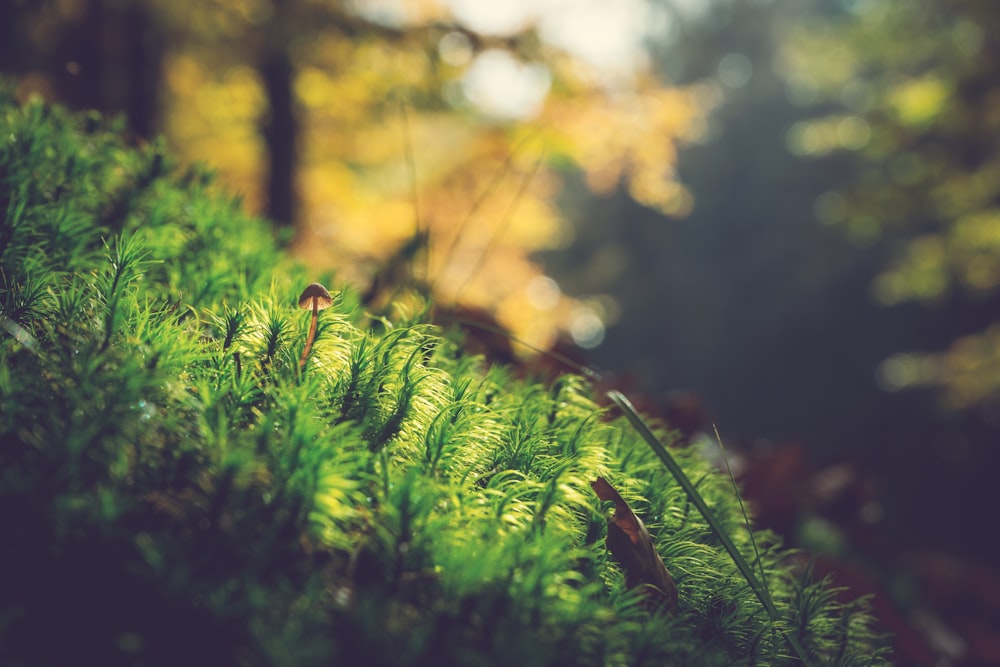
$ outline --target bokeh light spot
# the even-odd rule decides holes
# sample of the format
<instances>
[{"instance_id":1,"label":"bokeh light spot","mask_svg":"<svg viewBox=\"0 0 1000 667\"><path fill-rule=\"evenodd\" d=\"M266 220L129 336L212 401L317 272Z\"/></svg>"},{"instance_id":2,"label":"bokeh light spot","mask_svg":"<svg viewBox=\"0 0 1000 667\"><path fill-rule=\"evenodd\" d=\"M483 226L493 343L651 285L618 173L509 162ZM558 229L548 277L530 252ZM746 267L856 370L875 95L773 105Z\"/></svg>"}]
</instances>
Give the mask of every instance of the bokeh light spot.
<instances>
[{"instance_id":1,"label":"bokeh light spot","mask_svg":"<svg viewBox=\"0 0 1000 667\"><path fill-rule=\"evenodd\" d=\"M556 281L549 277L544 275L532 278L526 286L527 297L528 301L534 308L544 311L553 309L558 305L561 295L561 291Z\"/></svg>"},{"instance_id":2,"label":"bokeh light spot","mask_svg":"<svg viewBox=\"0 0 1000 667\"><path fill-rule=\"evenodd\" d=\"M732 88L739 88L745 86L751 79L753 72L752 62L744 55L739 53L729 53L722 57L717 68L717 72L719 79L723 85Z\"/></svg>"},{"instance_id":3,"label":"bokeh light spot","mask_svg":"<svg viewBox=\"0 0 1000 667\"><path fill-rule=\"evenodd\" d=\"M575 309L570 320L570 334L575 344L586 349L596 348L603 341L605 334L605 326L598 314L592 308L581 306Z\"/></svg>"},{"instance_id":4,"label":"bokeh light spot","mask_svg":"<svg viewBox=\"0 0 1000 667\"><path fill-rule=\"evenodd\" d=\"M575 0L570 7L560 2L547 3L545 10L541 12L540 29L545 40L577 55L590 65L607 73L624 74L634 69L642 59L640 36L651 27L651 8L641 0L617 0L612 3L602 0Z\"/></svg>"},{"instance_id":5,"label":"bokeh light spot","mask_svg":"<svg viewBox=\"0 0 1000 667\"><path fill-rule=\"evenodd\" d=\"M466 99L485 113L506 119L524 119L537 115L548 92L551 80L548 69L540 64L526 64L519 61L508 52L491 48L475 58L464 79L463 89Z\"/></svg>"},{"instance_id":6,"label":"bokeh light spot","mask_svg":"<svg viewBox=\"0 0 1000 667\"><path fill-rule=\"evenodd\" d=\"M466 65L471 61L473 54L473 50L471 42L465 34L457 31L452 31L443 36L438 44L438 50L441 58L445 63L454 67L462 67Z\"/></svg>"},{"instance_id":7,"label":"bokeh light spot","mask_svg":"<svg viewBox=\"0 0 1000 667\"><path fill-rule=\"evenodd\" d=\"M448 4L452 12L458 21L474 32L482 34L503 35L511 35L521 30L527 25L534 2L530 0L506 0L502 2L485 2L481 0L448 0Z\"/></svg>"},{"instance_id":8,"label":"bokeh light spot","mask_svg":"<svg viewBox=\"0 0 1000 667\"><path fill-rule=\"evenodd\" d=\"M910 354L896 354L884 361L878 366L876 377L878 385L886 391L894 392L908 387L916 383L919 377L918 366L919 362L917 358Z\"/></svg>"},{"instance_id":9,"label":"bokeh light spot","mask_svg":"<svg viewBox=\"0 0 1000 667\"><path fill-rule=\"evenodd\" d=\"M929 75L919 78L913 78L908 80L889 91L889 100L896 113L898 119L904 126L923 126L932 123L944 109L951 94L951 85L943 79L933 75Z\"/></svg>"},{"instance_id":10,"label":"bokeh light spot","mask_svg":"<svg viewBox=\"0 0 1000 667\"><path fill-rule=\"evenodd\" d=\"M858 116L848 116L840 121L837 125L837 139L841 147L850 150L857 150L867 145L871 136L871 130L868 122Z\"/></svg>"}]
</instances>

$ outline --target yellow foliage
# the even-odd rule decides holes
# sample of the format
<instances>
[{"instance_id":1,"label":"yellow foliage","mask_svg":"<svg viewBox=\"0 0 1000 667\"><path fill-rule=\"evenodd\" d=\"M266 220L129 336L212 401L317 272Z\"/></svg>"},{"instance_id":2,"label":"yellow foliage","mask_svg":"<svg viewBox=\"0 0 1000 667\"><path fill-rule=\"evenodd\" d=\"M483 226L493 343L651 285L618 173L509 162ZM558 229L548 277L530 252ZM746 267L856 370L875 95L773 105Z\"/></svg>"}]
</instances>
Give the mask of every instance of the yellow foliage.
<instances>
[{"instance_id":1,"label":"yellow foliage","mask_svg":"<svg viewBox=\"0 0 1000 667\"><path fill-rule=\"evenodd\" d=\"M941 378L934 378L935 382L945 385L947 403L952 407L958 409L974 408L990 397L1000 396L1000 326L995 325L982 333L962 338L953 343L949 349L940 355L927 355L929 359L939 366Z\"/></svg>"},{"instance_id":2,"label":"yellow foliage","mask_svg":"<svg viewBox=\"0 0 1000 667\"><path fill-rule=\"evenodd\" d=\"M899 84L889 91L888 96L889 102L901 123L907 126L924 126L934 121L943 110L951 92L949 82L932 74L922 77L909 79Z\"/></svg>"},{"instance_id":3,"label":"yellow foliage","mask_svg":"<svg viewBox=\"0 0 1000 667\"><path fill-rule=\"evenodd\" d=\"M950 231L948 239L953 257L953 262L961 278L967 286L979 291L989 291L1000 285L1000 210L994 208L981 211L958 218Z\"/></svg>"},{"instance_id":4,"label":"yellow foliage","mask_svg":"<svg viewBox=\"0 0 1000 667\"><path fill-rule=\"evenodd\" d=\"M950 217L956 217L966 213L980 210L992 206L996 198L1000 193L1000 160L994 159L986 162L977 169L950 172L932 192L934 202L940 215Z\"/></svg>"},{"instance_id":5,"label":"yellow foliage","mask_svg":"<svg viewBox=\"0 0 1000 667\"><path fill-rule=\"evenodd\" d=\"M552 103L542 118L550 127L546 137L585 171L588 185L598 193L608 193L622 183L636 200L669 216L682 217L690 213L693 203L690 193L676 181L673 167L677 159L677 144L698 140L705 126L701 120L711 110L704 101L709 98L697 87L685 89L666 89L646 80L637 91L612 96L601 90Z\"/></svg>"},{"instance_id":6,"label":"yellow foliage","mask_svg":"<svg viewBox=\"0 0 1000 667\"><path fill-rule=\"evenodd\" d=\"M949 261L948 248L943 239L935 235L928 235L915 239L910 243L904 256L896 267L878 276L873 287L876 297L884 304L891 305L908 299L933 300L942 297L949 286Z\"/></svg>"},{"instance_id":7,"label":"yellow foliage","mask_svg":"<svg viewBox=\"0 0 1000 667\"><path fill-rule=\"evenodd\" d=\"M534 120L502 123L484 120L460 97L466 65L438 61L441 30L429 26L448 21L443 3L427 0L392 3L397 23L366 23L377 9L360 3L353 15L339 3L303 0L282 4L253 0L156 0L176 33L166 58L165 128L169 139L186 158L207 160L221 172L222 180L255 207L261 207L265 149L260 133L269 104L253 56L285 32L295 74L292 82L299 125L297 190L300 202L296 251L319 268L331 268L363 288L376 272L413 238L419 224L429 235L427 258L405 263L428 274L410 276L433 287L438 302L456 301L489 309L518 336L544 348L569 330L580 305L557 290L554 305L541 310L530 304L530 286L542 278L541 268L530 258L537 250L565 245L572 229L555 204L562 181L556 166L575 165L595 192L607 193L621 186L638 201L673 217L688 215L694 203L690 192L677 181L674 169L679 144L699 139L717 95L705 87L667 88L640 71L631 90L608 91L583 74L571 55L527 43L533 58L543 57L553 84Z\"/></svg>"}]
</instances>

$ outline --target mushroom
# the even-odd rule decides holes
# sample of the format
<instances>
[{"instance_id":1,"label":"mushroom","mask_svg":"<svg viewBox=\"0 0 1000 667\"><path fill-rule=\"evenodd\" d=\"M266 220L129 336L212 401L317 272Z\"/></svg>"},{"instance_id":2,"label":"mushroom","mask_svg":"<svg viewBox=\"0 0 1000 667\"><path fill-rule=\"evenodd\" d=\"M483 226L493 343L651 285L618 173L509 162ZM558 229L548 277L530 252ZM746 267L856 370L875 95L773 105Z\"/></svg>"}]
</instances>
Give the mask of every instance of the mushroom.
<instances>
[{"instance_id":1,"label":"mushroom","mask_svg":"<svg viewBox=\"0 0 1000 667\"><path fill-rule=\"evenodd\" d=\"M303 309L311 309L312 313L308 336L304 347L299 366L303 367L311 349L317 327L318 311L330 307L333 303L333 298L326 288L318 283L312 283L303 290L298 302L299 307Z\"/></svg>"}]
</instances>

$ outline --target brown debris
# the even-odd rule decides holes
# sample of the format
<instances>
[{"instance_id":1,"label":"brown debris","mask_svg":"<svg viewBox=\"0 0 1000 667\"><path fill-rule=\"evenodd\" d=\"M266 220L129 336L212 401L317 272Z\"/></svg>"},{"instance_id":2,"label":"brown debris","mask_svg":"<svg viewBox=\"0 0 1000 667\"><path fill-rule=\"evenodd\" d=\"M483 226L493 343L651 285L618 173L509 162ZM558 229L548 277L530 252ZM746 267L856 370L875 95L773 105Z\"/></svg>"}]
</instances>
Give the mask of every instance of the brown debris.
<instances>
[{"instance_id":1,"label":"brown debris","mask_svg":"<svg viewBox=\"0 0 1000 667\"><path fill-rule=\"evenodd\" d=\"M664 609L673 616L677 613L678 597L675 583L656 549L648 530L617 491L603 478L598 478L590 484L601 500L615 502L614 515L609 519L606 543L610 552L620 563L624 569L626 585L630 589L641 587L653 609Z\"/></svg>"}]
</instances>

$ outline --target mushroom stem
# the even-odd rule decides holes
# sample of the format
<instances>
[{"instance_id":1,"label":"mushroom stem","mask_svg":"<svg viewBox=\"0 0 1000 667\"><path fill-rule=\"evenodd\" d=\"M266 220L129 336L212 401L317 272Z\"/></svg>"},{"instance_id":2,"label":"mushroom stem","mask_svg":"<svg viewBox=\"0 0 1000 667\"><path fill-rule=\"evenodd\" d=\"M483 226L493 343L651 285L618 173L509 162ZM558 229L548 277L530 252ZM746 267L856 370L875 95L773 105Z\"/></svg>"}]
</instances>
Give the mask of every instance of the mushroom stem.
<instances>
[{"instance_id":1,"label":"mushroom stem","mask_svg":"<svg viewBox=\"0 0 1000 667\"><path fill-rule=\"evenodd\" d=\"M298 300L298 306L303 309L311 308L312 312L309 333L299 363L299 369L303 368L311 349L316 334L318 311L330 307L333 303L333 298L324 286L318 283L312 283L305 288Z\"/></svg>"},{"instance_id":2,"label":"mushroom stem","mask_svg":"<svg viewBox=\"0 0 1000 667\"><path fill-rule=\"evenodd\" d=\"M315 297L312 298L312 311L309 331L299 364L300 369L303 367L311 350L317 327L318 317L318 299Z\"/></svg>"}]
</instances>

